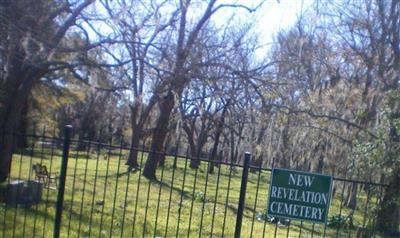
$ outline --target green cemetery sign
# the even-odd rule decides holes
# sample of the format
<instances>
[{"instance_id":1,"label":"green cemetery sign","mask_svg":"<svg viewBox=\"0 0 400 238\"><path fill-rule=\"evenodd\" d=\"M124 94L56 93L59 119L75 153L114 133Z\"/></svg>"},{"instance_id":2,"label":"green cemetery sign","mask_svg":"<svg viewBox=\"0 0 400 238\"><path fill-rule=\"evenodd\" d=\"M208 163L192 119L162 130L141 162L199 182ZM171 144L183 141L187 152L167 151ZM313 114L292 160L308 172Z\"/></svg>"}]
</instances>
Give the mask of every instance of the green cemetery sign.
<instances>
[{"instance_id":1,"label":"green cemetery sign","mask_svg":"<svg viewBox=\"0 0 400 238\"><path fill-rule=\"evenodd\" d=\"M329 207L331 194L332 180L332 176L282 169L273 169L269 192L269 198L267 211L269 216L303 220L318 223L326 223Z\"/></svg>"}]
</instances>

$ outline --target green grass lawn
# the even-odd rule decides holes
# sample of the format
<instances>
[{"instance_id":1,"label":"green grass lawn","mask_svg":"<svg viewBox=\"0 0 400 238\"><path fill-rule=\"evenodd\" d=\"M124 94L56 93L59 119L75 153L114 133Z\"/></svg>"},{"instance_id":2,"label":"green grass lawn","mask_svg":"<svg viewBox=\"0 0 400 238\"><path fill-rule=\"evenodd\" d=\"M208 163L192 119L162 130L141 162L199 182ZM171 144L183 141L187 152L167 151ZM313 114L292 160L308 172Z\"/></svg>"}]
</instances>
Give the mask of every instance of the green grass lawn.
<instances>
[{"instance_id":1,"label":"green grass lawn","mask_svg":"<svg viewBox=\"0 0 400 238\"><path fill-rule=\"evenodd\" d=\"M61 233L61 237L102 237L211 237L233 237L234 233L242 170L239 168L235 171L230 170L229 165L216 168L214 174L206 174L207 164L203 163L198 171L189 168L189 162L178 157L177 170L172 168L173 158L167 157L165 166L157 170L158 181L149 182L137 172L128 173L125 164L127 151L122 151L122 156L108 156L106 149L99 154L71 151L68 165ZM372 196L366 208L367 194L359 189L357 206L353 217L354 228L342 227L336 228L304 222L292 221L289 227L265 222L260 216L266 208L270 175L268 171L249 173L244 214L241 237L273 237L276 231L277 237L322 237L325 233L326 237L352 237L356 235L356 227L372 227L377 196ZM0 237L52 237L57 193L55 189L44 189L41 203L30 207L0 206L0 222ZM61 162L60 151L51 159L51 151L46 150L46 156L31 157L27 155L14 155L10 180L23 179L34 179L34 174L30 168L32 163L43 163L54 172L59 171ZM345 216L352 211L341 206L342 182L335 181L337 190L329 211L329 216L341 213ZM144 164L147 154L139 154Z\"/></svg>"}]
</instances>

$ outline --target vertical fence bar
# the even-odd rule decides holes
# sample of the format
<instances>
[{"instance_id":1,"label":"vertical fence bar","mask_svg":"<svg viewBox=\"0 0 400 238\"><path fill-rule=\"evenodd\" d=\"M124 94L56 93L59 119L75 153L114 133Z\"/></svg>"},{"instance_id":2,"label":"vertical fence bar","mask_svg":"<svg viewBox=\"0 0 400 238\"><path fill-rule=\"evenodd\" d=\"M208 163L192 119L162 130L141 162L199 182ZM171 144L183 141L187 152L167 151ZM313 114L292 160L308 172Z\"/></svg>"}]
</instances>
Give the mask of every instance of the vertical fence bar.
<instances>
[{"instance_id":1,"label":"vertical fence bar","mask_svg":"<svg viewBox=\"0 0 400 238\"><path fill-rule=\"evenodd\" d=\"M313 238L314 234L315 224L315 223L312 224L311 237L312 238Z\"/></svg>"},{"instance_id":2,"label":"vertical fence bar","mask_svg":"<svg viewBox=\"0 0 400 238\"><path fill-rule=\"evenodd\" d=\"M53 166L53 162L55 151L54 146L56 141L55 136L55 128L53 128L52 136L51 141L51 146L50 161L49 170L49 174L52 174L54 169ZM49 215L48 213L49 203L49 195L50 189L47 189L46 193L45 212L44 222L43 227L42 234L42 238L45 238L46 226ZM57 185L56 188L57 190Z\"/></svg>"},{"instance_id":3,"label":"vertical fence bar","mask_svg":"<svg viewBox=\"0 0 400 238\"><path fill-rule=\"evenodd\" d=\"M376 235L375 233L377 229L377 217L376 215L378 214L375 214L372 219L373 219L372 224L373 224L372 227L371 237L375 237ZM382 185L380 185L379 191L379 195L377 196L376 201L375 207L378 207L381 202L382 194L383 196L383 191L385 187Z\"/></svg>"},{"instance_id":4,"label":"vertical fence bar","mask_svg":"<svg viewBox=\"0 0 400 238\"><path fill-rule=\"evenodd\" d=\"M247 185L248 171L250 162L251 154L248 152L245 153L244 165L242 175L241 185L239 201L238 208L235 231L235 238L240 238L242 221L243 217L243 213L245 202L245 197Z\"/></svg>"},{"instance_id":5,"label":"vertical fence bar","mask_svg":"<svg viewBox=\"0 0 400 238\"><path fill-rule=\"evenodd\" d=\"M133 220L133 224L131 236L133 238L134 236L135 230L136 216L138 204L139 195L141 180L142 168L139 169L138 178L136 192L136 198L134 211ZM142 147L141 160L140 164L143 165L144 154L146 141L143 141Z\"/></svg>"},{"instance_id":6,"label":"vertical fence bar","mask_svg":"<svg viewBox=\"0 0 400 238\"><path fill-rule=\"evenodd\" d=\"M88 165L91 154L90 150L91 148L91 143L89 140L87 144L86 157L85 155L86 160L85 164L84 173L83 183L82 194L80 203L79 218L78 229L77 233L78 237L79 237L82 225L83 213L84 202L86 189L87 179Z\"/></svg>"},{"instance_id":7,"label":"vertical fence bar","mask_svg":"<svg viewBox=\"0 0 400 238\"><path fill-rule=\"evenodd\" d=\"M113 205L111 218L110 233L110 237L112 237L114 221L115 211L117 196L118 190L118 186L120 174L120 169L122 156L123 144L123 140L121 140L119 149L117 173L115 184L114 191ZM126 200L125 198L124 207L124 212L126 209ZM122 223L122 228L125 221L123 218ZM128 179L129 177L130 171L128 171ZM111 153L109 159L110 161L111 159ZM123 230L123 228L120 229Z\"/></svg>"},{"instance_id":8,"label":"vertical fence bar","mask_svg":"<svg viewBox=\"0 0 400 238\"><path fill-rule=\"evenodd\" d=\"M230 163L229 168L228 182L226 198L225 203L224 216L222 228L222 237L225 237L225 226L226 222L227 210L229 203L229 196L231 184L232 173L233 167L233 162L231 159Z\"/></svg>"},{"instance_id":9,"label":"vertical fence bar","mask_svg":"<svg viewBox=\"0 0 400 238\"><path fill-rule=\"evenodd\" d=\"M331 190L333 191L335 183L336 183L335 180L335 171L333 171L332 176L332 182L331 186L332 186ZM324 238L326 237L326 233L327 225L328 222L325 222L324 227L323 233L322 237ZM331 203L332 203L334 199L334 195L332 191L331 196ZM329 208L327 212L328 212L329 215L329 210L332 208ZM328 219L330 218L328 217L327 217Z\"/></svg>"},{"instance_id":10,"label":"vertical fence bar","mask_svg":"<svg viewBox=\"0 0 400 238\"><path fill-rule=\"evenodd\" d=\"M106 171L104 184L103 195L102 201L103 203L101 210L101 214L99 230L99 237L101 237L103 227L104 215L104 210L106 202L106 198L108 182L109 173L110 163L112 151L112 137L111 137L109 142L109 146L107 155L103 155L108 158L107 159ZM115 198L116 196L117 191L115 189L114 196ZM112 218L111 220L113 220ZM117 177L118 179L118 176ZM110 236L111 238L111 235Z\"/></svg>"},{"instance_id":11,"label":"vertical fence bar","mask_svg":"<svg viewBox=\"0 0 400 238\"><path fill-rule=\"evenodd\" d=\"M127 201L128 195L129 190L130 178L131 171L128 170L127 172L127 176L125 190L124 205L123 213L122 218L121 233L120 237L124 237L123 233L124 233L125 222L126 212L128 205ZM121 142L121 149L123 145L123 139Z\"/></svg>"},{"instance_id":12,"label":"vertical fence bar","mask_svg":"<svg viewBox=\"0 0 400 238\"><path fill-rule=\"evenodd\" d=\"M183 207L183 196L185 187L185 183L187 171L188 158L189 148L188 146L186 150L185 162L183 176L183 180L181 190L179 206L178 211L177 227L176 230L176 237L179 237L179 232L181 216L181 212ZM156 235L155 233L154 236Z\"/></svg>"},{"instance_id":13,"label":"vertical fence bar","mask_svg":"<svg viewBox=\"0 0 400 238\"><path fill-rule=\"evenodd\" d=\"M99 137L99 138L96 144L97 148L96 154L97 152L96 159L96 165L94 173L94 178L93 191L90 208L89 225L88 237L90 237L91 236L93 220L94 219L93 214L94 213L95 197L97 192L96 187L98 181L99 163L101 151L101 145L100 138L102 137Z\"/></svg>"},{"instance_id":14,"label":"vertical fence bar","mask_svg":"<svg viewBox=\"0 0 400 238\"><path fill-rule=\"evenodd\" d=\"M30 180L32 175L32 168L33 162L32 162L34 154L34 150L36 134L36 130L34 126L33 130L33 134L31 138L31 147L29 165L28 176L27 180ZM25 237L26 227L28 211L28 206L25 206L24 211L24 221L22 231L22 237Z\"/></svg>"},{"instance_id":15,"label":"vertical fence bar","mask_svg":"<svg viewBox=\"0 0 400 238\"><path fill-rule=\"evenodd\" d=\"M344 200L344 194L346 183L347 182L343 181L343 185L341 195L341 200L339 212L339 217L341 220L342 216L342 212ZM336 238L341 236L338 235L340 235L341 223L339 223L339 224L336 231ZM346 175L345 173L345 177L346 179Z\"/></svg>"},{"instance_id":16,"label":"vertical fence bar","mask_svg":"<svg viewBox=\"0 0 400 238\"><path fill-rule=\"evenodd\" d=\"M193 210L195 198L195 194L197 181L198 173L199 168L195 168L195 172L193 185L192 194L192 198L190 210L189 216L188 229L187 238L191 237L190 236L191 227L192 219ZM192 157L191 160L196 159L196 158ZM199 157L197 158L198 160L199 158Z\"/></svg>"},{"instance_id":17,"label":"vertical fence bar","mask_svg":"<svg viewBox=\"0 0 400 238\"><path fill-rule=\"evenodd\" d=\"M172 196L173 187L174 187L175 172L177 168L177 161L179 149L180 143L180 138L179 136L176 144L175 151L174 160L172 168L173 169L172 172L171 185L170 189L168 206L167 215L166 226L164 238L168 236L168 230L170 213ZM164 156L164 162L166 158ZM167 166L165 164L165 162L163 166Z\"/></svg>"},{"instance_id":18,"label":"vertical fence bar","mask_svg":"<svg viewBox=\"0 0 400 238\"><path fill-rule=\"evenodd\" d=\"M207 190L210 167L210 163L212 167L213 166L215 165L211 164L211 161L209 160L208 159L207 164L206 177L204 189L204 196L202 204L201 215L200 221L199 234L199 238L202 236L203 229L203 223L204 215L205 205L207 201Z\"/></svg>"},{"instance_id":19,"label":"vertical fence bar","mask_svg":"<svg viewBox=\"0 0 400 238\"><path fill-rule=\"evenodd\" d=\"M13 222L14 225L13 230L12 237L15 237L16 228L17 218L18 206L16 202L15 206L15 210ZM23 153L21 150L20 155L20 161L18 175L18 181L21 181L22 171L23 157ZM18 187L17 190L17 194L20 194L21 191L19 190L22 188ZM3 235L4 236L5 236L4 232Z\"/></svg>"},{"instance_id":20,"label":"vertical fence bar","mask_svg":"<svg viewBox=\"0 0 400 238\"><path fill-rule=\"evenodd\" d=\"M41 138L40 137L39 141L40 143L40 138L42 145L41 143L40 156L40 165L44 164L43 163L44 152L45 136L45 129L46 131L45 125L42 130ZM33 237L37 236L36 235L36 231L37 217L39 207L37 202L35 205L34 212L34 216L33 233ZM50 182L45 180L47 179L43 179L43 187L44 187L48 186L48 182ZM40 183L40 180L39 181Z\"/></svg>"},{"instance_id":21,"label":"vertical fence bar","mask_svg":"<svg viewBox=\"0 0 400 238\"><path fill-rule=\"evenodd\" d=\"M298 237L300 238L302 235L303 224L303 220L301 220L300 225L299 236Z\"/></svg>"},{"instance_id":22,"label":"vertical fence bar","mask_svg":"<svg viewBox=\"0 0 400 238\"><path fill-rule=\"evenodd\" d=\"M168 230L170 214L171 206L172 195L174 184L175 177L176 167L173 166L172 171L171 185L170 188L169 199L167 213L166 227L164 235L164 237L167 237L168 235ZM176 166L177 162L177 158L178 156L179 146L180 142L178 141L175 149L174 162L173 162ZM165 163L164 166L166 166Z\"/></svg>"},{"instance_id":23,"label":"vertical fence bar","mask_svg":"<svg viewBox=\"0 0 400 238\"><path fill-rule=\"evenodd\" d=\"M367 217L368 207L370 199L370 196L371 188L369 184L368 185L367 198L365 207L364 212L362 227L364 230L366 227L366 222L367 218L366 220Z\"/></svg>"},{"instance_id":24,"label":"vertical fence bar","mask_svg":"<svg viewBox=\"0 0 400 238\"><path fill-rule=\"evenodd\" d=\"M164 174L164 170L165 166L162 166L161 169L161 175L159 183L159 190L157 204L155 220L154 229L154 236L157 237L157 232L158 220L160 204L162 190ZM166 153L166 148L164 148L163 156L165 159Z\"/></svg>"},{"instance_id":25,"label":"vertical fence bar","mask_svg":"<svg viewBox=\"0 0 400 238\"><path fill-rule=\"evenodd\" d=\"M61 220L63 205L65 186L66 175L68 162L68 158L70 145L70 139L72 128L72 126L68 125L64 128L65 132L64 137L63 154L61 168L61 172L59 182L59 189L58 193L56 209L56 213L54 227L54 238L59 238L60 234L61 222Z\"/></svg>"},{"instance_id":26,"label":"vertical fence bar","mask_svg":"<svg viewBox=\"0 0 400 238\"><path fill-rule=\"evenodd\" d=\"M69 213L68 223L67 234L67 238L69 238L70 237L71 225L73 209L74 202L75 192L77 189L75 189L76 183L76 174L78 162L79 154L78 145L76 145L75 150L76 148L76 152L74 157L75 161L73 174L72 189L71 193L72 191ZM76 143L79 144L80 142Z\"/></svg>"},{"instance_id":27,"label":"vertical fence bar","mask_svg":"<svg viewBox=\"0 0 400 238\"><path fill-rule=\"evenodd\" d=\"M286 238L289 238L290 226L291 222L289 219L289 222L287 226Z\"/></svg>"},{"instance_id":28,"label":"vertical fence bar","mask_svg":"<svg viewBox=\"0 0 400 238\"><path fill-rule=\"evenodd\" d=\"M4 209L4 215L3 232L4 237L5 235L7 231L6 227L7 225L6 221L8 220L7 217L7 211L9 210L8 206L5 206ZM12 163L12 157L11 159L8 170L7 184L10 184L11 180L12 173L11 169ZM10 133L11 139L10 139L12 144L15 144L15 140L16 134L12 133ZM14 150L14 145L12 145L12 153L13 153ZM4 143L9 143L6 141L4 141ZM11 153L11 158L13 155L13 154L12 155ZM8 140L8 139L9 138L5 139ZM17 204L14 205L17 206Z\"/></svg>"},{"instance_id":29,"label":"vertical fence bar","mask_svg":"<svg viewBox=\"0 0 400 238\"><path fill-rule=\"evenodd\" d=\"M45 202L44 213L42 229L42 238L46 237L45 236L46 230L46 226L48 218L49 197L50 183L50 179L48 179L48 183L47 190L45 195L46 199ZM51 138L49 138L50 144L51 142L51 147L50 154L47 154L51 157L47 159L51 161L49 162L48 163L49 167L48 174L51 175L53 171L52 168L52 163L54 155L54 129L53 132L51 136Z\"/></svg>"},{"instance_id":30,"label":"vertical fence bar","mask_svg":"<svg viewBox=\"0 0 400 238\"><path fill-rule=\"evenodd\" d=\"M144 218L142 237L145 238L145 235L147 223L147 217L149 205L150 196L151 186L152 181L150 180L148 180L147 195L144 217ZM166 165L162 166L165 167L165 166Z\"/></svg>"},{"instance_id":31,"label":"vertical fence bar","mask_svg":"<svg viewBox=\"0 0 400 238\"><path fill-rule=\"evenodd\" d=\"M7 207L5 206L4 205L3 214L3 220L2 224L3 228L2 231L3 236L5 236L6 230L6 211ZM1 138L0 150L4 149L1 146L4 146L5 138L4 138L6 133L3 129L1 132Z\"/></svg>"},{"instance_id":32,"label":"vertical fence bar","mask_svg":"<svg viewBox=\"0 0 400 238\"><path fill-rule=\"evenodd\" d=\"M218 164L219 163L218 167L218 171L216 184L216 188L214 200L213 212L211 226L211 232L210 237L214 236L213 235L213 232L215 217L217 201L218 197L219 185L220 179L221 165L219 161L215 162Z\"/></svg>"},{"instance_id":33,"label":"vertical fence bar","mask_svg":"<svg viewBox=\"0 0 400 238\"><path fill-rule=\"evenodd\" d=\"M256 219L257 207L258 196L259 190L260 181L262 170L262 162L260 162L260 164L258 168L259 170L257 181L256 190L254 206L253 211L254 209L253 215L252 222L251 226L250 237L253 237L254 224Z\"/></svg>"}]
</instances>

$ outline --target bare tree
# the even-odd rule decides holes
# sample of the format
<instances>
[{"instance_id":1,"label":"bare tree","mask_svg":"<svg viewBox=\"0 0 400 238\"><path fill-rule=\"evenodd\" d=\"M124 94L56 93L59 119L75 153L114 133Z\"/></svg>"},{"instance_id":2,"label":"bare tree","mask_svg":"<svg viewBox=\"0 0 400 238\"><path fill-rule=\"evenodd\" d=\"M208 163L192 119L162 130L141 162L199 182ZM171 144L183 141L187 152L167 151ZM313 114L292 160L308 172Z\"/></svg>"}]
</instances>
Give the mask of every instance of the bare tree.
<instances>
[{"instance_id":1,"label":"bare tree","mask_svg":"<svg viewBox=\"0 0 400 238\"><path fill-rule=\"evenodd\" d=\"M329 8L334 11L329 14L333 22L342 22L343 24L334 26L335 32L344 49L350 53L345 55L352 61L351 65L357 78L358 83L362 86L361 109L357 119L359 124L371 131L375 131L379 128L385 128L386 134L370 138L366 138L358 144L362 147L366 142L372 143L378 148L382 148L384 152L380 157L382 168L390 172L389 183L381 203L377 226L388 235L400 235L400 216L400 205L398 201L400 191L400 165L398 157L399 149L399 129L394 122L400 118L399 112L398 96L400 73L400 1L367 1L363 2L348 0L345 8L340 4L332 2ZM384 107L388 112L383 118L379 116ZM375 123L378 119L381 123Z\"/></svg>"},{"instance_id":2,"label":"bare tree","mask_svg":"<svg viewBox=\"0 0 400 238\"><path fill-rule=\"evenodd\" d=\"M188 73L188 57L195 46L199 35L202 30L211 17L219 10L223 8L230 7L243 8L253 12L257 7L253 9L244 5L226 4L217 4L216 0L209 1L204 10L191 29L189 28L188 13L192 6L190 0L181 0L179 6L179 23L175 47L174 61L172 73L168 79L169 83L166 89L163 97L161 97L159 104L159 110L160 112L152 138L151 151L155 152L150 154L143 171L144 176L150 179L154 179L157 163L160 159L160 153L155 153L162 150L168 129L168 123L172 110L175 105L175 96L180 97L185 88L192 79Z\"/></svg>"},{"instance_id":3,"label":"bare tree","mask_svg":"<svg viewBox=\"0 0 400 238\"><path fill-rule=\"evenodd\" d=\"M207 85L202 84L198 81L196 86L192 86L183 93L180 104L180 111L182 122L182 127L186 135L190 149L190 153L193 158L190 164L190 168L198 168L200 161L194 158L199 158L202 154L203 149L214 125L213 123L214 114L212 110L215 105L214 99L211 97L213 92L207 89ZM195 80L192 84L196 84Z\"/></svg>"},{"instance_id":4,"label":"bare tree","mask_svg":"<svg viewBox=\"0 0 400 238\"><path fill-rule=\"evenodd\" d=\"M137 1L133 1L129 4L125 1L117 1L112 4L105 0L102 5L106 8L110 18L117 19L114 23L118 38L118 50L123 52L118 55L113 53L114 59L121 63L120 74L121 79L116 87L110 89L122 92L126 97L129 104L131 119L130 121L132 134L131 139L131 148L127 163L130 168L135 168L139 166L137 158L139 144L145 132L144 128L151 112L160 99L162 93L168 81L163 79L165 74L169 70L163 71L160 66L165 60L169 45L171 29L167 30L175 24L177 11L173 12L168 18L161 17L169 6L167 1L153 1L147 2ZM131 62L129 64L121 64L125 61ZM140 14L138 9L141 9Z\"/></svg>"}]
</instances>

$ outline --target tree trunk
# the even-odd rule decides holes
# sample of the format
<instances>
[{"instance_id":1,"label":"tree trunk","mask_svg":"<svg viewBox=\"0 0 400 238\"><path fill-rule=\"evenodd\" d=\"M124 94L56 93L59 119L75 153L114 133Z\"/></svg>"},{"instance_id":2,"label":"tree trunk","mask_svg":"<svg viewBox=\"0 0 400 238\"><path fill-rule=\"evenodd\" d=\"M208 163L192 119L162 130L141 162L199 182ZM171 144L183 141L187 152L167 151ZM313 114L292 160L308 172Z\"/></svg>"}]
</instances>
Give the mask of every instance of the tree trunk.
<instances>
[{"instance_id":1,"label":"tree trunk","mask_svg":"<svg viewBox=\"0 0 400 238\"><path fill-rule=\"evenodd\" d=\"M128 159L126 163L129 167L129 169L134 168L139 168L138 159L137 160L140 140L140 136L137 134L134 135L132 132L131 143L131 145Z\"/></svg>"},{"instance_id":2,"label":"tree trunk","mask_svg":"<svg viewBox=\"0 0 400 238\"><path fill-rule=\"evenodd\" d=\"M7 178L9 174L10 170L11 163L14 144L15 138L14 140L14 135L16 127L20 119L20 107L16 106L11 106L11 109L5 112L5 114L1 115L1 122L2 122L1 126L0 153L0 182L4 182Z\"/></svg>"},{"instance_id":3,"label":"tree trunk","mask_svg":"<svg viewBox=\"0 0 400 238\"><path fill-rule=\"evenodd\" d=\"M26 148L29 146L28 143L27 130L28 132L28 103L27 99L24 103L21 113L21 118L20 116L19 124L17 130L18 134L16 138L16 148Z\"/></svg>"},{"instance_id":4,"label":"tree trunk","mask_svg":"<svg viewBox=\"0 0 400 238\"><path fill-rule=\"evenodd\" d=\"M399 201L400 195L400 167L397 167L393 172L391 178L390 178L388 187L386 187L384 196L380 203L380 209L378 213L377 222L378 231L379 230L390 236L396 237L400 237L400 199Z\"/></svg>"},{"instance_id":5,"label":"tree trunk","mask_svg":"<svg viewBox=\"0 0 400 238\"><path fill-rule=\"evenodd\" d=\"M289 143L289 133L291 120L290 115L287 115L287 119L284 127L281 133L282 133L282 141L281 152L280 163L279 163L282 168L289 168L290 166L290 162Z\"/></svg>"},{"instance_id":6,"label":"tree trunk","mask_svg":"<svg viewBox=\"0 0 400 238\"><path fill-rule=\"evenodd\" d=\"M346 206L347 207L354 210L356 208L357 204L357 192L358 188L357 187L357 183L352 183L350 187L347 199Z\"/></svg>"},{"instance_id":7,"label":"tree trunk","mask_svg":"<svg viewBox=\"0 0 400 238\"><path fill-rule=\"evenodd\" d=\"M322 173L323 172L324 164L324 155L321 154L319 157L317 164L316 172L318 173Z\"/></svg>"},{"instance_id":8,"label":"tree trunk","mask_svg":"<svg viewBox=\"0 0 400 238\"><path fill-rule=\"evenodd\" d=\"M170 132L169 134L167 130L166 138L167 139L163 140L169 142L159 151L164 151L169 154L173 154L174 155L174 159L173 166L175 166L176 162L176 158L179 153L179 138L175 143L175 147L173 144ZM165 159L166 159L164 155L162 155L159 157L158 164L161 168L162 167L165 165Z\"/></svg>"},{"instance_id":9,"label":"tree trunk","mask_svg":"<svg viewBox=\"0 0 400 238\"><path fill-rule=\"evenodd\" d=\"M219 142L221 133L222 133L225 120L225 115L229 105L229 99L228 101L224 106L219 122L216 129L215 139L213 147L210 155L210 159L211 163L209 167L209 171L208 172L212 174L214 171L214 163L215 159L217 155Z\"/></svg>"},{"instance_id":10,"label":"tree trunk","mask_svg":"<svg viewBox=\"0 0 400 238\"><path fill-rule=\"evenodd\" d=\"M200 165L200 162L198 154L195 152L190 154L192 155L191 156L192 158L190 162L190 168L194 169L198 169Z\"/></svg>"},{"instance_id":11,"label":"tree trunk","mask_svg":"<svg viewBox=\"0 0 400 238\"><path fill-rule=\"evenodd\" d=\"M10 170L12 156L13 148L13 136L10 134L6 133L1 136L0 144L1 142L0 149L0 182L4 182L7 178L9 174Z\"/></svg>"},{"instance_id":12,"label":"tree trunk","mask_svg":"<svg viewBox=\"0 0 400 238\"><path fill-rule=\"evenodd\" d=\"M251 164L252 168L250 168L250 172L255 173L259 171L262 167L263 157L263 153L262 153L258 156L254 156L254 158L252 158Z\"/></svg>"},{"instance_id":13,"label":"tree trunk","mask_svg":"<svg viewBox=\"0 0 400 238\"><path fill-rule=\"evenodd\" d=\"M0 182L4 182L9 175L12 157L14 141L14 136L16 128L20 120L22 107L27 98L35 80L41 78L41 71L37 71L37 74L30 75L31 80L27 82L18 89L14 90L9 89L2 97L0 103L1 106L0 111L0 131L1 135L0 144ZM15 78L10 79L5 80L11 82L18 80ZM5 89L11 86L7 85L6 84ZM30 76L26 76L25 78Z\"/></svg>"},{"instance_id":14,"label":"tree trunk","mask_svg":"<svg viewBox=\"0 0 400 238\"><path fill-rule=\"evenodd\" d=\"M263 140L263 138L267 129L267 124L264 124L259 131L256 141L254 151L256 152L253 157L252 155L252 160L251 165L255 167L250 168L250 172L255 173L260 170L261 166L262 168L263 152L257 151L257 147L258 149L261 145Z\"/></svg>"},{"instance_id":15,"label":"tree trunk","mask_svg":"<svg viewBox=\"0 0 400 238\"><path fill-rule=\"evenodd\" d=\"M190 167L194 169L198 169L200 165L201 162L200 159L204 145L205 144L198 143L196 147L196 145L194 145L193 156L192 154L193 158L191 161Z\"/></svg>"},{"instance_id":16,"label":"tree trunk","mask_svg":"<svg viewBox=\"0 0 400 238\"><path fill-rule=\"evenodd\" d=\"M128 159L126 163L129 167L129 169L133 168L137 168L139 167L138 160L138 152L140 140L142 136L142 130L141 125L138 125L137 120L137 116L139 108L139 104L135 104L135 105L131 107L131 131L132 129L131 142L130 151Z\"/></svg>"},{"instance_id":17,"label":"tree trunk","mask_svg":"<svg viewBox=\"0 0 400 238\"><path fill-rule=\"evenodd\" d=\"M143 171L144 176L149 179L156 179L155 173L157 165L163 155L161 152L162 151L164 142L167 135L168 129L168 125L171 113L174 106L174 96L172 92L173 91L169 91L167 95L159 102L160 112L153 134L152 138L152 142L150 152Z\"/></svg>"},{"instance_id":18,"label":"tree trunk","mask_svg":"<svg viewBox=\"0 0 400 238\"><path fill-rule=\"evenodd\" d=\"M235 137L234 132L231 128L230 133L230 138L229 142L230 148L230 162L233 164L235 160L234 153L235 155Z\"/></svg>"},{"instance_id":19,"label":"tree trunk","mask_svg":"<svg viewBox=\"0 0 400 238\"><path fill-rule=\"evenodd\" d=\"M377 219L377 225L378 229L382 231L386 234L395 237L400 237L400 165L399 158L400 146L399 148L400 140L400 135L397 130L396 126L394 125L394 121L400 119L396 113L394 113L390 118L389 140L387 143L388 147L386 148L387 154L388 159L395 162L392 163L392 170L389 178L388 179L389 183L385 190L385 195L381 201ZM398 112L400 108L398 103L393 103L392 112Z\"/></svg>"},{"instance_id":20,"label":"tree trunk","mask_svg":"<svg viewBox=\"0 0 400 238\"><path fill-rule=\"evenodd\" d=\"M198 154L197 151L196 146L193 140L193 138L188 138L189 145L190 151L191 160L190 161L190 168L195 169L197 169L199 166Z\"/></svg>"}]
</instances>

